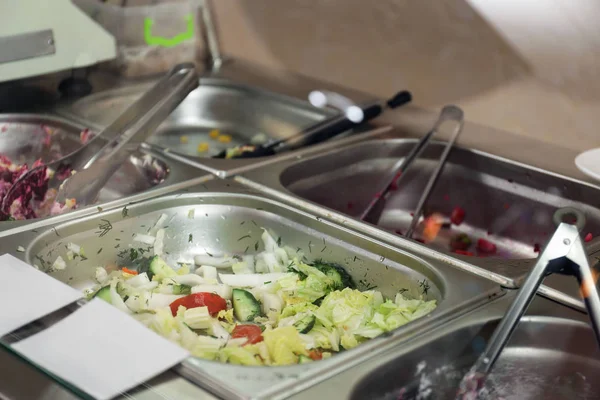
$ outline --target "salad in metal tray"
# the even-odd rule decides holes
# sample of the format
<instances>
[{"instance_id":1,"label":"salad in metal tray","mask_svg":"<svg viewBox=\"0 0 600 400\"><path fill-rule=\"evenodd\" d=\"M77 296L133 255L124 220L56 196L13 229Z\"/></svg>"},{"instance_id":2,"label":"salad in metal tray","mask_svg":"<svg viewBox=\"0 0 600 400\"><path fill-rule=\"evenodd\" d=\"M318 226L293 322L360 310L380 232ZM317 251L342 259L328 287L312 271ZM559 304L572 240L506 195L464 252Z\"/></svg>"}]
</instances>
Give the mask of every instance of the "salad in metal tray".
<instances>
[{"instance_id":1,"label":"salad in metal tray","mask_svg":"<svg viewBox=\"0 0 600 400\"><path fill-rule=\"evenodd\" d=\"M265 250L255 255L233 256L196 255L193 265L169 265L160 257L164 230L160 229L154 237L138 237L133 240L152 242L155 254L148 257L138 257L136 266L125 267L97 267L95 279L99 283L88 291L88 296L102 299L128 314L159 334L185 348L195 357L241 365L284 365L313 362L351 348L431 312L436 306L436 300L410 299L398 292L393 299L385 299L380 291L374 290L361 291L356 288L352 278L341 266L320 260L308 261L300 251L284 246L265 229L261 237ZM82 248L71 243L71 251L84 257Z\"/></svg>"}]
</instances>

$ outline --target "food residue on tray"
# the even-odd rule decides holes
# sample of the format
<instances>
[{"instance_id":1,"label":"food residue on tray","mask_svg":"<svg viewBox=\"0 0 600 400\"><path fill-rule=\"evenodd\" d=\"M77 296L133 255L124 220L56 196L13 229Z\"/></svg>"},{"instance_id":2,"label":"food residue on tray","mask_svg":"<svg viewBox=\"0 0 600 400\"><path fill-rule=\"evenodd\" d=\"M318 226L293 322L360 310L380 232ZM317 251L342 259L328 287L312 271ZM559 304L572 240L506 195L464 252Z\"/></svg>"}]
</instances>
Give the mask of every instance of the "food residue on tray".
<instances>
[{"instance_id":1,"label":"food residue on tray","mask_svg":"<svg viewBox=\"0 0 600 400\"><path fill-rule=\"evenodd\" d=\"M197 152L199 153L203 153L209 150L209 144L205 142L201 143L197 146Z\"/></svg>"},{"instance_id":2,"label":"food residue on tray","mask_svg":"<svg viewBox=\"0 0 600 400\"><path fill-rule=\"evenodd\" d=\"M230 143L232 139L230 135L225 135L225 134L223 135L219 135L217 139L219 142L224 143Z\"/></svg>"},{"instance_id":3,"label":"food residue on tray","mask_svg":"<svg viewBox=\"0 0 600 400\"><path fill-rule=\"evenodd\" d=\"M158 221L150 233L138 234L132 239L150 248L143 255L132 247L129 252L130 265L118 267L111 265L96 268L95 277L98 285L89 291L88 296L100 298L135 318L149 328L190 351L195 357L242 365L283 365L309 363L355 347L364 342L430 313L436 306L436 300L409 299L400 291L391 299L385 299L380 291L373 289L359 290L351 277L342 266L321 260L308 261L300 250L286 246L264 229L261 238L265 250L256 254L231 255L199 254L194 257L194 266L184 263L175 268L162 258L165 232ZM83 249L75 245L70 245L71 257L82 257ZM420 287L429 286L427 281L419 282Z\"/></svg>"},{"instance_id":4,"label":"food residue on tray","mask_svg":"<svg viewBox=\"0 0 600 400\"><path fill-rule=\"evenodd\" d=\"M23 220L58 214L73 209L76 205L74 200L69 200L64 204L59 204L54 201L57 191L54 189L48 189L48 181L56 173L45 166L29 177L28 181L18 185L18 190L12 193L11 199L8 199L10 207L7 213L0 215L0 220ZM18 179L30 170L27 164L15 164L8 157L0 155L0 201L4 201L5 197ZM32 170L43 165L42 160L37 160L31 167ZM71 173L70 169L67 173Z\"/></svg>"}]
</instances>

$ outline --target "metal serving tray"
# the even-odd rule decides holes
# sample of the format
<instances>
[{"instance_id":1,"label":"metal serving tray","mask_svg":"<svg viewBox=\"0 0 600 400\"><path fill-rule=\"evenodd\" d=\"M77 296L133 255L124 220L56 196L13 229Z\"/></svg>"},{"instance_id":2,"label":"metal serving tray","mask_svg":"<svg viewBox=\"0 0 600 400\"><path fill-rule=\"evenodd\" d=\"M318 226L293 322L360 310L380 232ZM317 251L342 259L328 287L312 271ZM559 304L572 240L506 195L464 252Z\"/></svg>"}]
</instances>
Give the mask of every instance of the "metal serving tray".
<instances>
[{"instance_id":1,"label":"metal serving tray","mask_svg":"<svg viewBox=\"0 0 600 400\"><path fill-rule=\"evenodd\" d=\"M190 164L222 177L228 176L258 165L264 165L273 161L274 157L263 157L251 159L214 159L210 157L229 147L251 143L253 138L260 134L266 139L278 139L290 136L336 113L330 109L319 109L312 106L305 100L300 100L251 87L222 81L218 83L205 83L201 79L201 85L191 93L165 121L148 141L147 147L164 152L167 156ZM98 129L107 125L116 117L121 110L131 104L147 89L149 85L138 85L131 87L104 91L89 96L57 110L59 114L74 119ZM224 143L217 137L210 137L214 130L230 138L230 142ZM198 147L202 144L209 146L206 151L199 152Z\"/></svg>"},{"instance_id":2,"label":"metal serving tray","mask_svg":"<svg viewBox=\"0 0 600 400\"><path fill-rule=\"evenodd\" d=\"M557 208L575 207L586 215L587 224L583 233L600 234L600 209L595 207L600 191L598 187L481 152L462 148L454 148L427 205L427 213L437 212L449 217L454 207L461 206L466 212L465 221L458 226L453 224L442 230L434 242L427 245L430 249L450 254L449 240L458 233L467 233L475 243L479 237L497 244L498 248L493 260L485 260L486 265L506 264L517 260L537 258L536 246L544 245L554 228L552 217ZM358 221L357 217L380 187L393 165L403 158L416 142L412 139L384 139L372 140L306 156L299 159L281 161L266 168L249 171L234 179L242 183L317 214L394 244L407 243L397 232L402 233L410 223L411 214L444 146L440 143L432 143L401 181L400 188L388 199L378 227ZM509 269L502 270L502 274L479 269L472 271L509 286L514 286L513 278L521 276L524 271L518 268L513 275ZM476 265L483 260L478 257L463 257ZM458 261L463 268L471 269L468 265Z\"/></svg>"},{"instance_id":3,"label":"metal serving tray","mask_svg":"<svg viewBox=\"0 0 600 400\"><path fill-rule=\"evenodd\" d=\"M218 396L230 399L257 398L284 398L322 381L370 356L397 346L478 306L503 293L497 284L466 273L435 259L413 256L401 248L396 248L278 202L255 194L234 182L215 180L185 192L181 192L75 219L66 217L37 229L10 235L0 243L0 253L8 252L42 269L48 268L58 255L65 255L65 244L72 241L84 248L88 259L70 262L66 270L50 272L55 277L79 289L91 286L95 267L111 263L126 263L130 253L128 244L134 234L147 231L164 212L167 216L165 246L167 260L172 262L190 259L195 254L252 253L260 249L260 227L265 227L281 237L283 243L300 248L311 259L321 258L344 265L362 288L376 286L389 298L401 289L407 289L408 294L438 300L438 308L428 316L410 323L389 334L372 340L352 350L338 354L330 359L309 364L285 367L243 367L190 358L177 369L179 373ZM25 253L15 252L18 246L25 246ZM190 210L195 210L193 219L189 217Z\"/></svg>"},{"instance_id":4,"label":"metal serving tray","mask_svg":"<svg viewBox=\"0 0 600 400\"><path fill-rule=\"evenodd\" d=\"M458 319L394 350L382 357L374 357L294 397L293 400L316 399L386 400L443 399L453 399L461 378L482 351L500 319L514 297L513 292ZM539 297L533 302L526 315L518 325L508 345L501 355L488 380L488 387L495 390L481 399L530 400L594 399L600 397L600 384L595 378L600 372L600 353L591 328L585 321L584 315Z\"/></svg>"},{"instance_id":5,"label":"metal serving tray","mask_svg":"<svg viewBox=\"0 0 600 400\"><path fill-rule=\"evenodd\" d=\"M64 119L51 116L35 114L2 114L0 118L0 154L7 156L14 162L31 164L39 158L46 162L55 160L81 147L80 133L87 127ZM156 189L160 189L198 178L202 175L207 175L188 165L165 157L160 153L149 150L140 150L130 157L113 176L108 182L105 188L101 191L96 205L87 208L95 211L100 205L104 207L111 204L117 200L143 194L155 193ZM0 222L0 232L30 224L41 219L22 221ZM47 146L42 143L48 137L51 143ZM46 137L48 130L53 131L50 135ZM192 180L191 184L197 183Z\"/></svg>"}]
</instances>

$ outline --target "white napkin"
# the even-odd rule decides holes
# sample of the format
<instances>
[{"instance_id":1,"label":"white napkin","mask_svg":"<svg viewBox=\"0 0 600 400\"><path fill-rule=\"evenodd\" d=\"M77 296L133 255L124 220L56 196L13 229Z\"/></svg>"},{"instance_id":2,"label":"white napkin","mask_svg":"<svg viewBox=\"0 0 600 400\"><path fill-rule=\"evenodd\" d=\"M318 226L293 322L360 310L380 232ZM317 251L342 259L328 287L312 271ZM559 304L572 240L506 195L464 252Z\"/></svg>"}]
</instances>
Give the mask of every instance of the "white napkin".
<instances>
[{"instance_id":1,"label":"white napkin","mask_svg":"<svg viewBox=\"0 0 600 400\"><path fill-rule=\"evenodd\" d=\"M43 331L13 345L13 349L51 373L75 386L97 399L110 399L161 373L185 359L188 355L187 351L150 330L128 315L99 299L95 299L61 321Z\"/></svg>"},{"instance_id":2,"label":"white napkin","mask_svg":"<svg viewBox=\"0 0 600 400\"><path fill-rule=\"evenodd\" d=\"M83 293L53 278L9 254L5 254L0 257L0 280L2 284L0 291L0 337L82 298Z\"/></svg>"}]
</instances>

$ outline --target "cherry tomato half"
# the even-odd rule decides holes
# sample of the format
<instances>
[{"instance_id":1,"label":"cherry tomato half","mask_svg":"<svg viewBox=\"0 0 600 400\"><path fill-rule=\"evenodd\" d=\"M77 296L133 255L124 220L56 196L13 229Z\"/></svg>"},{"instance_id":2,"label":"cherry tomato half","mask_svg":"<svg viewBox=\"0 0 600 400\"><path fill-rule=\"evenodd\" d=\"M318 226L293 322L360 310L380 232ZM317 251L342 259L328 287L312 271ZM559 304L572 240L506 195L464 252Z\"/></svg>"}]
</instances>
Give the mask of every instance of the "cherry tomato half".
<instances>
[{"instance_id":1,"label":"cherry tomato half","mask_svg":"<svg viewBox=\"0 0 600 400\"><path fill-rule=\"evenodd\" d=\"M453 224L458 225L459 225L464 221L466 213L464 209L460 206L456 206L452 211L450 219Z\"/></svg>"},{"instance_id":2,"label":"cherry tomato half","mask_svg":"<svg viewBox=\"0 0 600 400\"><path fill-rule=\"evenodd\" d=\"M311 359L315 361L323 359L322 358L322 352L318 350L314 349L312 350L310 350L308 354Z\"/></svg>"},{"instance_id":3,"label":"cherry tomato half","mask_svg":"<svg viewBox=\"0 0 600 400\"><path fill-rule=\"evenodd\" d=\"M235 326L231 334L232 338L247 338L248 340L245 344L254 344L263 341L262 332L259 326L251 324L241 324Z\"/></svg>"},{"instance_id":4,"label":"cherry tomato half","mask_svg":"<svg viewBox=\"0 0 600 400\"><path fill-rule=\"evenodd\" d=\"M173 316L176 316L179 306L183 306L188 309L205 306L208 308L209 313L213 316L219 313L218 312L227 308L226 300L214 293L202 292L191 294L173 301L170 306Z\"/></svg>"}]
</instances>

